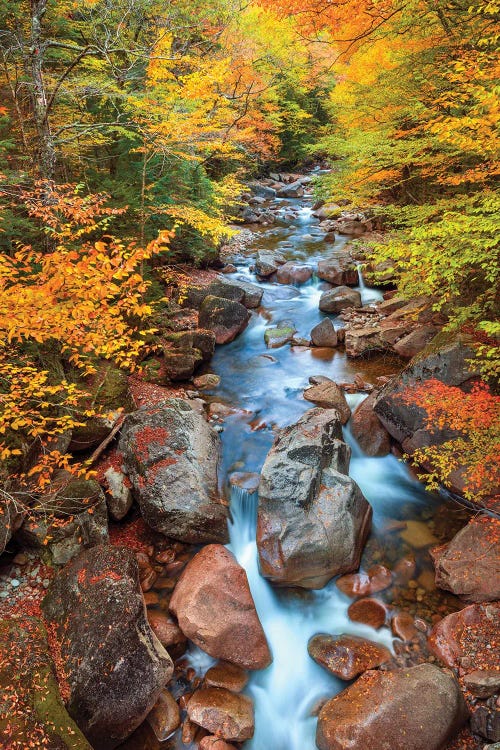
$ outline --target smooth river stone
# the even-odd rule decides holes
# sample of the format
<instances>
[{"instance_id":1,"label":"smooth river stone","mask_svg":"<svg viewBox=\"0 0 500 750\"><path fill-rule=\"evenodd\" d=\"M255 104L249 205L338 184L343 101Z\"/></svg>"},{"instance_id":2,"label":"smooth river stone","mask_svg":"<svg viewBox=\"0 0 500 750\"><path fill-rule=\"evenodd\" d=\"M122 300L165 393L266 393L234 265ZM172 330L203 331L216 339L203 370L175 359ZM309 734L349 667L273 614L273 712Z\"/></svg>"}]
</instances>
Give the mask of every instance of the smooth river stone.
<instances>
[{"instance_id":1,"label":"smooth river stone","mask_svg":"<svg viewBox=\"0 0 500 750\"><path fill-rule=\"evenodd\" d=\"M243 741L252 738L254 731L254 716L252 700L246 696L233 693L223 688L203 688L194 693L187 706L187 711L190 721L226 740Z\"/></svg>"},{"instance_id":2,"label":"smooth river stone","mask_svg":"<svg viewBox=\"0 0 500 750\"><path fill-rule=\"evenodd\" d=\"M311 638L308 644L308 653L316 662L336 676L344 680L350 680L368 670L390 661L392 657L390 651L385 647L375 642L354 635L337 635L319 634Z\"/></svg>"},{"instance_id":3,"label":"smooth river stone","mask_svg":"<svg viewBox=\"0 0 500 750\"><path fill-rule=\"evenodd\" d=\"M361 676L355 683L327 702L320 711L317 728L316 741L319 750L441 750L466 721L468 712L458 683L454 675L431 664L423 664L418 666L390 671L370 671Z\"/></svg>"},{"instance_id":4,"label":"smooth river stone","mask_svg":"<svg viewBox=\"0 0 500 750\"><path fill-rule=\"evenodd\" d=\"M199 647L213 657L223 659L246 669L262 669L269 665L272 659L264 632L257 614L245 571L238 563L231 552L221 545L208 545L195 555L185 568L176 586L170 602L170 609L176 616L182 632Z\"/></svg>"}]
</instances>

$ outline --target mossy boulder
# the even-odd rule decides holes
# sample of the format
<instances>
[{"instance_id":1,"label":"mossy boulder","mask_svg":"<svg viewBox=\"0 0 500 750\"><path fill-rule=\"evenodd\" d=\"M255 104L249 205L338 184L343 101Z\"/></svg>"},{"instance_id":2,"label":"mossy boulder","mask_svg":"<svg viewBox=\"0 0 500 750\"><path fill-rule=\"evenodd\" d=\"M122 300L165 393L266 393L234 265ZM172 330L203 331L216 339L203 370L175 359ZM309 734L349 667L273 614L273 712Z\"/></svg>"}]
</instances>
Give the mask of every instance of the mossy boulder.
<instances>
[{"instance_id":1,"label":"mossy boulder","mask_svg":"<svg viewBox=\"0 0 500 750\"><path fill-rule=\"evenodd\" d=\"M85 422L85 426L73 428L69 450L73 452L89 450L98 445L107 437L113 427L119 412L123 410L128 411L133 410L133 402L130 395L127 374L110 363L105 363L86 381L79 384L82 389L87 391L89 395L82 407L86 409L94 409L104 416L89 419L81 418Z\"/></svg>"},{"instance_id":2,"label":"mossy boulder","mask_svg":"<svg viewBox=\"0 0 500 750\"><path fill-rule=\"evenodd\" d=\"M67 476L59 480L59 487L51 494L41 499L36 510L31 510L29 517L25 520L18 534L19 538L26 544L46 550L55 565L64 565L83 550L108 540L108 521L106 499L102 489L95 480L73 479Z\"/></svg>"},{"instance_id":3,"label":"mossy boulder","mask_svg":"<svg viewBox=\"0 0 500 750\"><path fill-rule=\"evenodd\" d=\"M136 558L132 550L106 545L100 545L85 551L60 571L52 581L42 605L43 613L54 638L66 684L68 711L78 724L95 750L113 750L141 724L155 704L173 672L172 660L152 631L147 620Z\"/></svg>"},{"instance_id":4,"label":"mossy boulder","mask_svg":"<svg viewBox=\"0 0 500 750\"><path fill-rule=\"evenodd\" d=\"M43 748L47 750L92 750L91 746L67 711L61 697L45 629L41 621L35 618L0 620L0 736L7 747Z\"/></svg>"},{"instance_id":5,"label":"mossy boulder","mask_svg":"<svg viewBox=\"0 0 500 750\"><path fill-rule=\"evenodd\" d=\"M209 329L214 332L217 344L224 344L233 341L247 326L250 319L250 314L245 306L239 302L209 295L204 300L201 306L199 316L199 324L201 328Z\"/></svg>"},{"instance_id":6,"label":"mossy boulder","mask_svg":"<svg viewBox=\"0 0 500 750\"><path fill-rule=\"evenodd\" d=\"M264 331L264 338L267 348L278 348L292 341L296 332L294 324L288 321L282 321Z\"/></svg>"}]
</instances>

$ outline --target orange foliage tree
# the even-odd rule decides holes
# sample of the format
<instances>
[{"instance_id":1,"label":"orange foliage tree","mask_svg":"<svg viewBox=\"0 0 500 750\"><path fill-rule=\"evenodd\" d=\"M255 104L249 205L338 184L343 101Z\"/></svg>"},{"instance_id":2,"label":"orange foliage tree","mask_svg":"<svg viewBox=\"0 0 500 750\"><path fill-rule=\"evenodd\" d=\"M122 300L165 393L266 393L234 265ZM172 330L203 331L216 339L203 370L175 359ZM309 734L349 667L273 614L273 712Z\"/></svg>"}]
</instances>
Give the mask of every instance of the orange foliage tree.
<instances>
[{"instance_id":1,"label":"orange foliage tree","mask_svg":"<svg viewBox=\"0 0 500 750\"><path fill-rule=\"evenodd\" d=\"M72 186L50 187L50 202L46 200L46 186L41 185L26 198L29 213L44 224L55 245L51 251L41 252L31 247L22 247L11 256L0 254L0 454L7 467L16 465L16 485L30 485L34 476L38 486L46 486L57 468L71 469L70 456L51 446L58 437L95 415L95 410L81 407L86 395L85 389L71 381L67 373L72 367L83 378L95 372L98 361L106 360L128 370L133 370L146 346L146 340L152 330L148 324L154 306L143 298L149 286L141 272L144 263L167 248L172 233L164 232L146 247L114 239L108 232L109 222L126 209L107 209L105 195L82 197ZM39 445L34 464L19 472L23 457L33 453L34 443ZM85 468L76 466L75 472Z\"/></svg>"},{"instance_id":2,"label":"orange foliage tree","mask_svg":"<svg viewBox=\"0 0 500 750\"><path fill-rule=\"evenodd\" d=\"M441 444L436 444L417 449L412 457L430 471L422 477L430 489L437 489L440 484L451 486L454 473L458 471L463 474L464 494L467 499L493 505L497 504L500 487L500 397L492 393L488 385L482 382L475 383L470 393L464 393L460 388L447 385L436 379L431 379L405 393L405 400L422 408L426 411L425 426L432 433L446 428L457 435Z\"/></svg>"}]
</instances>

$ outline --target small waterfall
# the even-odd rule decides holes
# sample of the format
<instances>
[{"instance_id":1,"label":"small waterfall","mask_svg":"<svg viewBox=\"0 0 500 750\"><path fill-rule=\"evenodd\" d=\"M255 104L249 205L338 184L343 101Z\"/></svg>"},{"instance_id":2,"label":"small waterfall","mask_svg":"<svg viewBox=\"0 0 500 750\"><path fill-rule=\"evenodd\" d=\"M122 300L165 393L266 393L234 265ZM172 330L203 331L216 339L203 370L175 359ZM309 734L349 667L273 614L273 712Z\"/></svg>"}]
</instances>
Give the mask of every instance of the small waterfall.
<instances>
[{"instance_id":1,"label":"small waterfall","mask_svg":"<svg viewBox=\"0 0 500 750\"><path fill-rule=\"evenodd\" d=\"M373 302L381 301L383 298L383 294L380 290L366 286L362 272L363 264L358 262L356 265L358 271L359 279L359 283L357 289L361 295L362 304L364 305Z\"/></svg>"},{"instance_id":2,"label":"small waterfall","mask_svg":"<svg viewBox=\"0 0 500 750\"><path fill-rule=\"evenodd\" d=\"M259 574L257 548L255 538L258 499L257 492L251 493L239 487L232 486L231 493L230 549L246 571L257 611L268 640L274 660L267 669L252 674L247 690L255 705L255 736L245 746L246 750L309 750L315 747L316 720L313 711L318 702L339 692L346 685L314 662L307 652L308 639L319 632L338 633L353 633L379 641L391 649L392 638L389 629L383 628L375 633L372 628L350 621L347 615L348 601L332 583L320 591L299 592L288 590L276 590Z\"/></svg>"}]
</instances>

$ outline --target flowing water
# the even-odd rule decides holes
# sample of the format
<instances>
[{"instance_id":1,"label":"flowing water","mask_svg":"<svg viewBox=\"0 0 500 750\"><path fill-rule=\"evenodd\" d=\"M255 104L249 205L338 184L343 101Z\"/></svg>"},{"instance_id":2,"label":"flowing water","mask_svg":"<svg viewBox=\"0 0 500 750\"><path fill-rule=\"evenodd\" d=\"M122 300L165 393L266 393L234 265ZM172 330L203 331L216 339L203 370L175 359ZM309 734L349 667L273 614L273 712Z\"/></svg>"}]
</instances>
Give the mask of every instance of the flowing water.
<instances>
[{"instance_id":1,"label":"flowing water","mask_svg":"<svg viewBox=\"0 0 500 750\"><path fill-rule=\"evenodd\" d=\"M261 308L254 314L248 328L231 344L218 349L209 369L221 376L221 384L212 394L213 399L245 411L227 418L222 435L224 477L235 471L260 471L277 429L294 422L312 405L303 399L302 392L310 376L322 374L338 381L351 381L357 372L371 381L376 375L395 372L402 364L389 358L367 361L348 360L342 351L287 346L268 351L264 342L264 329L283 320L293 321L299 337L309 338L310 330L324 317L318 307L319 298L326 285L314 277L311 281L296 288L272 283L261 283L265 290ZM310 637L319 632L357 634L391 646L392 637L388 628L378 630L350 621L347 616L349 601L332 582L320 591L275 590L259 573L255 537L257 505L256 495L234 487L230 491L232 521L230 525L230 548L246 571L256 606L273 654L273 663L267 669L252 675L247 691L255 703L256 730L253 740L245 744L246 750L314 750L316 720L312 711L320 700L339 691L344 685L315 663L308 655L307 644ZM435 502L410 475L406 467L393 456L370 458L364 456L346 427L345 438L352 447L350 474L357 482L374 509L374 530L383 529L386 519L400 518L403 506L407 517L419 516L423 507ZM314 264L325 255L325 243L308 204L301 204L294 225L259 231L254 248L279 250L289 259ZM232 278L256 282L246 260L242 258ZM362 281L358 288L364 304L381 299L381 292L366 287ZM347 396L352 408L359 403L363 395ZM340 238L332 248L339 249L346 241ZM333 317L336 328L342 323Z\"/></svg>"},{"instance_id":2,"label":"flowing water","mask_svg":"<svg viewBox=\"0 0 500 750\"><path fill-rule=\"evenodd\" d=\"M308 638L319 632L362 635L391 647L393 640L389 628L377 630L349 620L347 613L350 600L339 591L333 581L320 591L274 588L259 575L255 537L257 497L238 487L231 487L228 480L232 472L260 472L277 430L296 421L312 404L303 399L303 391L311 375L325 375L339 382L351 382L357 372L370 383L378 376L397 372L402 366L400 359L382 356L369 360L348 360L343 351L286 345L269 351L264 342L265 328L285 319L294 322L298 337L309 339L310 330L324 317L317 306L323 289L329 286L314 277L306 284L294 287L259 281L249 269L251 258L242 256L234 260L237 270L231 277L261 284L265 291L260 309L253 312L248 328L231 344L218 347L209 369L221 377L220 385L207 395L210 400L225 403L238 411L224 420L221 435L223 450L221 477L231 505L230 548L245 569L258 612L273 655L273 663L266 669L252 674L246 690L255 703L255 736L244 745L245 750L315 750L316 708L320 701L337 693L346 685L316 664L307 653ZM403 607L430 619L446 595L435 591L430 560L427 551L431 531L440 500L424 492L422 486L412 477L407 466L392 455L382 458L369 458L357 447L347 424L343 433L353 452L349 471L373 507L373 530L362 561L362 569L375 562L392 565L407 554L415 558L417 566L413 590L399 590ZM341 238L332 246L325 245L324 236L306 201L284 201L285 208L293 207L298 214L291 223L256 230L253 249L280 250L287 259L315 264L332 249L339 250L346 242ZM201 678L214 660L193 646L186 657ZM140 733L134 742L126 743L127 750L160 750L164 745L142 740ZM366 287L362 281L358 288L365 304L381 298L381 292ZM389 604L402 605L394 590L382 592ZM167 742L168 747L185 748L178 733ZM347 395L352 409L362 400L363 394ZM415 599L415 586L426 587L425 596ZM403 538L405 523L417 538ZM332 318L336 328L343 325L338 318Z\"/></svg>"}]
</instances>

